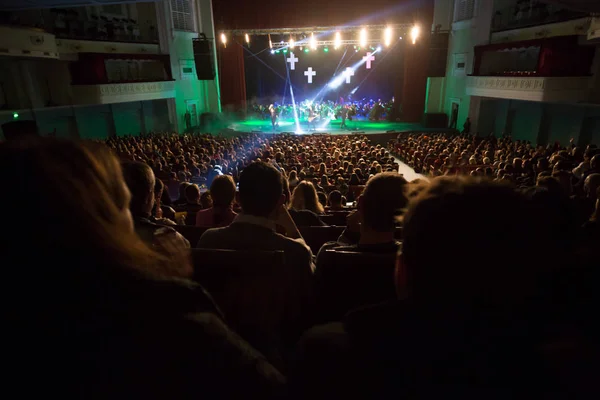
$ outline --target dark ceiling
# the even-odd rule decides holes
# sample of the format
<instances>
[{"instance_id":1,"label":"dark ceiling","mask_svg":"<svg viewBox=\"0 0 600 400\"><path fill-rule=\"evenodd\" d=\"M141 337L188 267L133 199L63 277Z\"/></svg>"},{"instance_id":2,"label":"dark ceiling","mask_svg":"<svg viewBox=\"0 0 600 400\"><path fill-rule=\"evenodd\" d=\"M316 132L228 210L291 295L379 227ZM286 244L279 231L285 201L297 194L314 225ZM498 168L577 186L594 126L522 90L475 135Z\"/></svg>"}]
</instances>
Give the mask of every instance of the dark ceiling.
<instances>
[{"instance_id":1,"label":"dark ceiling","mask_svg":"<svg viewBox=\"0 0 600 400\"><path fill-rule=\"evenodd\" d=\"M592 13L596 13L600 12L600 0L541 0L547 3L557 4L565 8L580 11Z\"/></svg>"}]
</instances>

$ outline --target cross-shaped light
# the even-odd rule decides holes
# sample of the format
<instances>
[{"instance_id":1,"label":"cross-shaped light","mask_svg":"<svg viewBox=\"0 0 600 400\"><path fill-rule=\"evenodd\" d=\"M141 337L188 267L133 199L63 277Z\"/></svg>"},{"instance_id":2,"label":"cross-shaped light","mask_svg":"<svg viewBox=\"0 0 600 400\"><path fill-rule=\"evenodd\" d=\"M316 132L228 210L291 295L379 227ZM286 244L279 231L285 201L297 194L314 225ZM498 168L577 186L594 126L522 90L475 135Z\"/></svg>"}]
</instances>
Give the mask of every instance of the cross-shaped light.
<instances>
[{"instance_id":1,"label":"cross-shaped light","mask_svg":"<svg viewBox=\"0 0 600 400\"><path fill-rule=\"evenodd\" d=\"M295 63L299 62L297 56L296 58L293 52L290 52L290 57L285 60L290 63L290 68L291 70L295 70Z\"/></svg>"},{"instance_id":2,"label":"cross-shaped light","mask_svg":"<svg viewBox=\"0 0 600 400\"><path fill-rule=\"evenodd\" d=\"M371 69L371 62L375 60L375 59L374 55L370 52L367 52L366 56L362 58L366 63L366 67L367 69Z\"/></svg>"},{"instance_id":3,"label":"cross-shaped light","mask_svg":"<svg viewBox=\"0 0 600 400\"><path fill-rule=\"evenodd\" d=\"M351 68L349 67L348 66L344 72L344 75L346 79L346 82L347 84L351 83L351 77L354 76L354 70Z\"/></svg>"},{"instance_id":4,"label":"cross-shaped light","mask_svg":"<svg viewBox=\"0 0 600 400\"><path fill-rule=\"evenodd\" d=\"M307 76L309 85L310 84L312 84L312 77L316 75L316 71L313 71L312 67L309 67L307 71L304 72L304 75Z\"/></svg>"}]
</instances>

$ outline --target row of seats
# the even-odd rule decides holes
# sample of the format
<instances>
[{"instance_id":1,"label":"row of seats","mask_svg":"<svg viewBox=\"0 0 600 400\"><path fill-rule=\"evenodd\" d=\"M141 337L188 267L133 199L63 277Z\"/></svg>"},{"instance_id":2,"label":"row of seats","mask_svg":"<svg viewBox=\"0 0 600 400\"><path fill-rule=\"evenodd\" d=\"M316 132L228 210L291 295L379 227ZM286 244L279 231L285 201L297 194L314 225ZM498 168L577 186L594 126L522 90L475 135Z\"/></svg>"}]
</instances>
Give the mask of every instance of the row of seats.
<instances>
[{"instance_id":1,"label":"row of seats","mask_svg":"<svg viewBox=\"0 0 600 400\"><path fill-rule=\"evenodd\" d=\"M346 226L317 226L313 227L300 227L299 229L305 241L315 255L318 253L323 244L337 240L344 230ZM189 241L193 248L207 229L199 227L184 225L172 226L176 230ZM401 238L402 232L401 228L396 228L396 237L399 241Z\"/></svg>"}]
</instances>

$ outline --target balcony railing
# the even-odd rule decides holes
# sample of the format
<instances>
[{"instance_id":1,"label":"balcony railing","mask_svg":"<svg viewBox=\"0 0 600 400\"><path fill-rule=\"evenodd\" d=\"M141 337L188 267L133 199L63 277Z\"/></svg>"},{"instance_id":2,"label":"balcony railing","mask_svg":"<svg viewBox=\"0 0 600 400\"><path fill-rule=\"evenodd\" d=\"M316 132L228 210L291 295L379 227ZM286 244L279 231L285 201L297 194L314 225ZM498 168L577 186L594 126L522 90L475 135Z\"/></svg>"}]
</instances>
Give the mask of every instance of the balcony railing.
<instances>
[{"instance_id":1,"label":"balcony railing","mask_svg":"<svg viewBox=\"0 0 600 400\"><path fill-rule=\"evenodd\" d=\"M565 9L553 4L549 4L535 1L533 2L515 2L515 5L495 11L492 22L492 32L523 28L571 20L585 17L589 14Z\"/></svg>"},{"instance_id":2,"label":"balcony railing","mask_svg":"<svg viewBox=\"0 0 600 400\"><path fill-rule=\"evenodd\" d=\"M149 100L175 98L175 85L174 81L158 81L154 82L118 83L91 85L71 85L74 103L79 105L92 104L109 104L125 102L144 101Z\"/></svg>"},{"instance_id":3,"label":"balcony railing","mask_svg":"<svg viewBox=\"0 0 600 400\"><path fill-rule=\"evenodd\" d=\"M467 80L467 94L473 96L532 101L557 102L565 102L574 103L587 101L592 77L494 77L470 76Z\"/></svg>"}]
</instances>

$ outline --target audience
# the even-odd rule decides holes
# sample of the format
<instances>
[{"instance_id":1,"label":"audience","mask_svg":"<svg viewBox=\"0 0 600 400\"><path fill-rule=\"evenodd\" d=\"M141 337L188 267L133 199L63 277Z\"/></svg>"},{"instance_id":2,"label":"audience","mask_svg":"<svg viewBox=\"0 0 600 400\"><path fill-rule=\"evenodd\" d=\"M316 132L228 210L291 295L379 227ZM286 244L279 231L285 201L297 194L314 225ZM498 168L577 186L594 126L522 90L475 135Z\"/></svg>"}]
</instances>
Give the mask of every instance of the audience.
<instances>
[{"instance_id":1,"label":"audience","mask_svg":"<svg viewBox=\"0 0 600 400\"><path fill-rule=\"evenodd\" d=\"M210 194L213 201L212 207L197 213L196 218L196 226L207 228L224 227L230 225L237 215L233 210L233 205L236 193L236 186L231 176L225 175L220 175L215 178L212 183L210 189Z\"/></svg>"},{"instance_id":2,"label":"audience","mask_svg":"<svg viewBox=\"0 0 600 400\"><path fill-rule=\"evenodd\" d=\"M391 396L417 398L598 398L594 372L598 361L596 320L600 195L600 154L596 146L535 145L503 134L503 138L404 132L386 148L361 135L240 134L235 137L162 134L110 138L103 144L42 139L0 144L0 166L4 185L27 197L0 196L9 224L2 235L0 256L10 283L27 282L28 286L10 285L9 330L9 366L37 378L45 392L89 398L126 397L165 398L207 397L387 398ZM265 298L278 309L272 324L256 324L256 332L236 316L236 306L254 321L270 311L259 302L257 315L242 306L272 290ZM427 177L407 183L392 153ZM176 225L174 208L187 218L187 227ZM255 261L281 250L273 264ZM198 245L194 250L178 231ZM357 206L344 208L346 198ZM37 387L22 387L27 395Z\"/></svg>"}]
</instances>

